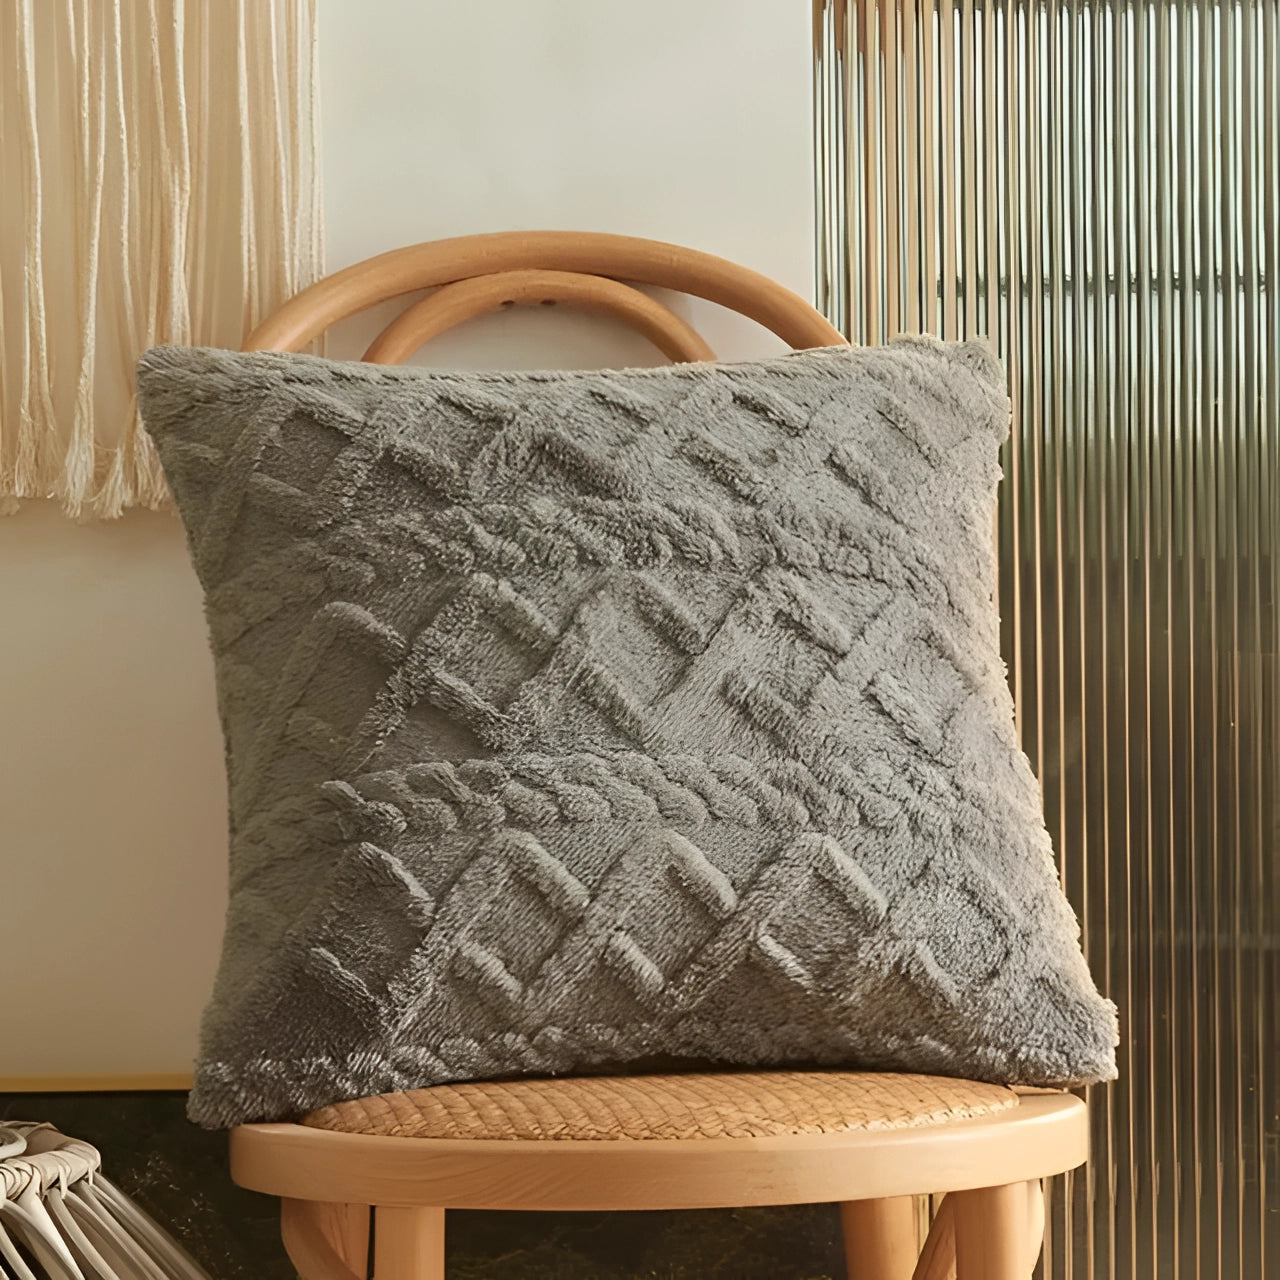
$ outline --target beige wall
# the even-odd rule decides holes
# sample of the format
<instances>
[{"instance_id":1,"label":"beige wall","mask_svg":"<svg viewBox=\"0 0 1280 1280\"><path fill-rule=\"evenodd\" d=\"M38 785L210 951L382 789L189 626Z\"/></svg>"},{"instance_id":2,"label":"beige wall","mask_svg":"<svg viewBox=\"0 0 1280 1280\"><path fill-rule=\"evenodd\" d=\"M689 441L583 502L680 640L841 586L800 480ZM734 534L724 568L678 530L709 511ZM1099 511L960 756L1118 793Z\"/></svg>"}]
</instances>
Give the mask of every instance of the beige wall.
<instances>
[{"instance_id":1,"label":"beige wall","mask_svg":"<svg viewBox=\"0 0 1280 1280\"><path fill-rule=\"evenodd\" d=\"M321 92L329 265L336 267L399 244L474 231L545 226L611 230L679 241L743 261L809 295L812 235L807 10L790 0L653 0L629 7L577 0L531 5L505 0L479 5L422 4L419 0L321 0ZM176 519L140 512L112 525L74 526L42 503L0 522L0 969L7 981L0 1039L0 1074L183 1070L189 1063L198 1013L210 980L225 893L221 758L199 600ZM652 363L657 357L640 340L598 320L543 312L493 317L432 345L431 363L524 366ZM699 303L686 310L723 357L740 358L776 349L767 334ZM331 355L355 355L368 323L343 328L331 343Z\"/></svg>"},{"instance_id":2,"label":"beige wall","mask_svg":"<svg viewBox=\"0 0 1280 1280\"><path fill-rule=\"evenodd\" d=\"M0 1074L163 1071L183 1068L190 1054L200 997L210 980L224 896L221 755L199 597L176 519L139 512L112 523L74 524L49 503L37 503L0 522L0 972L4 973Z\"/></svg>"}]
</instances>

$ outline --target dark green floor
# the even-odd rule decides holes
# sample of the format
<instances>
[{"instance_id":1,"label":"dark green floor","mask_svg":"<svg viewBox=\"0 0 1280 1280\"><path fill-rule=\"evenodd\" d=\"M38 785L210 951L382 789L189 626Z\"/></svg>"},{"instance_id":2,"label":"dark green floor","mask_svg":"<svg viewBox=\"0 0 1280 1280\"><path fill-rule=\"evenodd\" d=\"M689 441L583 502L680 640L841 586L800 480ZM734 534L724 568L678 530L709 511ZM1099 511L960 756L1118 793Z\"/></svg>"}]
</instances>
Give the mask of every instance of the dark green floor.
<instances>
[{"instance_id":1,"label":"dark green floor","mask_svg":"<svg viewBox=\"0 0 1280 1280\"><path fill-rule=\"evenodd\" d=\"M448 1280L818 1280L839 1275L838 1219L831 1205L771 1209L613 1214L530 1214L454 1211L448 1219ZM278 1241L275 1201L234 1187L226 1174L225 1135L203 1132L184 1120L184 1095L174 1094L0 1094L0 1119L41 1119L96 1145L103 1154L105 1173L184 1243L216 1280L291 1280L293 1274Z\"/></svg>"}]
</instances>

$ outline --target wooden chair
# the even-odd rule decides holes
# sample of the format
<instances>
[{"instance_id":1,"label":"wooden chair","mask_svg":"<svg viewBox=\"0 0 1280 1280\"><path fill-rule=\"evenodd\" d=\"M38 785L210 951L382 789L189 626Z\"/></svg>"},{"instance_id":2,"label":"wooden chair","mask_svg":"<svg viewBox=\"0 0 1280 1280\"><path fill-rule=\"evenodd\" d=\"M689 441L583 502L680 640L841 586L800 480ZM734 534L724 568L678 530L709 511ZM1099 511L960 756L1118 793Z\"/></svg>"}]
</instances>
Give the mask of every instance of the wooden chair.
<instances>
[{"instance_id":1,"label":"wooden chair","mask_svg":"<svg viewBox=\"0 0 1280 1280\"><path fill-rule=\"evenodd\" d=\"M439 1280L443 1275L445 1209L618 1210L727 1207L832 1201L840 1203L849 1280L1028 1280L1039 1253L1044 1222L1040 1181L1087 1159L1087 1107L1073 1095L933 1077L830 1071L787 1071L534 1080L442 1086L326 1106L295 1123L244 1125L231 1133L231 1173L239 1185L283 1197L282 1234L302 1280ZM844 343L842 336L804 300L757 273L704 253L652 241L602 234L535 232L475 236L423 244L387 253L330 276L292 298L249 337L246 349L299 350L335 321L388 298L434 287L379 335L364 358L391 364L408 358L422 342L473 316L505 305L556 302L612 313L633 324L673 360L712 360L710 348L682 319L623 281L676 289L720 303L755 319L796 348ZM921 1249L919 1197L946 1192Z\"/></svg>"}]
</instances>

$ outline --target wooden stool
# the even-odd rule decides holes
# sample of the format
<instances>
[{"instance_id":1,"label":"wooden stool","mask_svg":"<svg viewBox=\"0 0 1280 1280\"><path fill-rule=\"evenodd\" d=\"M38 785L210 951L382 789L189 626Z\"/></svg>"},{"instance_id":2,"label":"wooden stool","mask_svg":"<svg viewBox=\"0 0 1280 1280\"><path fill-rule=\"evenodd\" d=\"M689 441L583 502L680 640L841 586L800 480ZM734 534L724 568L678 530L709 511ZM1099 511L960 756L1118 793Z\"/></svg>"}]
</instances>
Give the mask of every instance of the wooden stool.
<instances>
[{"instance_id":1,"label":"wooden stool","mask_svg":"<svg viewBox=\"0 0 1280 1280\"><path fill-rule=\"evenodd\" d=\"M1001 1086L929 1076L812 1071L547 1079L441 1086L342 1103L313 1112L297 1124L244 1125L232 1133L232 1175L240 1185L284 1197L283 1230L287 1251L305 1280L442 1280L445 1208L552 1210L680 1209L836 1201L841 1204L849 1280L945 1280L957 1268L959 1280L1029 1280L1044 1226L1039 1179L1076 1166L1088 1155L1085 1104L1067 1093L1021 1096ZM917 1195L949 1191L922 1253L917 1234Z\"/></svg>"},{"instance_id":2,"label":"wooden stool","mask_svg":"<svg viewBox=\"0 0 1280 1280\"><path fill-rule=\"evenodd\" d=\"M244 1125L231 1133L232 1175L242 1186L283 1197L282 1226L286 1248L304 1280L441 1280L445 1208L564 1210L712 1208L832 1201L840 1203L849 1278L860 1280L1029 1280L1044 1232L1040 1181L1087 1159L1088 1117L1083 1101L1063 1093L1019 1094L1002 1086L936 1077L816 1071L600 1077L450 1085L345 1102L309 1114L298 1124ZM713 359L702 337L665 307L625 282L678 289L742 312L798 348L842 344L845 338L805 301L764 276L711 255L663 243L613 235L549 231L464 237L398 249L338 272L297 295L254 330L245 349L298 350L345 316L404 293L435 289L384 329L364 358L392 364L407 359L422 342L475 315L510 305L557 302L608 312L634 325L673 360ZM946 1193L921 1251L916 1197Z\"/></svg>"}]
</instances>

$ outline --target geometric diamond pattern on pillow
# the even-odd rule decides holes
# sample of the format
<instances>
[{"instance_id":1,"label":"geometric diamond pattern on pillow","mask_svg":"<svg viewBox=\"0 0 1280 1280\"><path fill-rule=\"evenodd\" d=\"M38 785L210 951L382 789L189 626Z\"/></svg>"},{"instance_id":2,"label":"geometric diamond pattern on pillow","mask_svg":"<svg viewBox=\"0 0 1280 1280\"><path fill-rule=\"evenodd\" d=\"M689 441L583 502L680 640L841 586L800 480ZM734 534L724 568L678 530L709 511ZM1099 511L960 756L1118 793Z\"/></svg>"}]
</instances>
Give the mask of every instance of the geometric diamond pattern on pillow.
<instances>
[{"instance_id":1,"label":"geometric diamond pattern on pillow","mask_svg":"<svg viewBox=\"0 0 1280 1280\"><path fill-rule=\"evenodd\" d=\"M1017 745L992 600L991 513L1008 410L999 369L981 347L911 338L876 349L826 348L757 363L600 372L448 373L337 363L302 356L156 348L139 365L139 397L185 525L205 596L227 749L233 886L222 965L204 1024L191 1115L209 1127L283 1117L343 1099L468 1079L690 1065L847 1066L1065 1085L1114 1075L1115 1009L1093 989L1056 876L1034 777Z\"/></svg>"}]
</instances>

